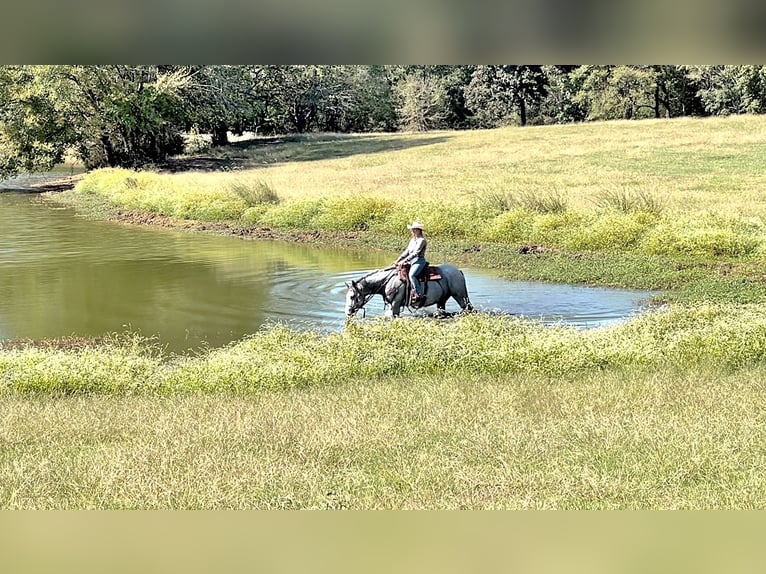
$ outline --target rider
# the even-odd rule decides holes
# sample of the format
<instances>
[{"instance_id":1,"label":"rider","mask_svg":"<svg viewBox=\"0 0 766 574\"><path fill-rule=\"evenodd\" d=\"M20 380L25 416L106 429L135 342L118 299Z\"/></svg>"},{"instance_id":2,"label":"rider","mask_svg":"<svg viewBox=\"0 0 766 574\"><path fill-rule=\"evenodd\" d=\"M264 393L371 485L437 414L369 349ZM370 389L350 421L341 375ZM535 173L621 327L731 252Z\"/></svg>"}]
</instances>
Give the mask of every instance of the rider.
<instances>
[{"instance_id":1,"label":"rider","mask_svg":"<svg viewBox=\"0 0 766 574\"><path fill-rule=\"evenodd\" d=\"M406 248L398 258L395 264L406 263L410 264L409 276L411 284L415 292L412 299L416 302L424 296L421 290L421 284L415 279L426 265L425 254L427 246L426 240L423 236L423 225L418 221L413 221L413 223L407 226L411 231L413 236Z\"/></svg>"}]
</instances>

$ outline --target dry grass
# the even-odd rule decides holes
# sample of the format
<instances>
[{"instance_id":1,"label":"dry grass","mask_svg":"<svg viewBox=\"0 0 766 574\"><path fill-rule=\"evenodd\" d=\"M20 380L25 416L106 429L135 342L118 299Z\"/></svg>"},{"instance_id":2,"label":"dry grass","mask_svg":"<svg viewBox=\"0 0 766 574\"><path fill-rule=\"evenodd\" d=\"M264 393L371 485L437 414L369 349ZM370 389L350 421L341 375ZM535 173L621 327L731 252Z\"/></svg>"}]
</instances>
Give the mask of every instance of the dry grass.
<instances>
[{"instance_id":1,"label":"dry grass","mask_svg":"<svg viewBox=\"0 0 766 574\"><path fill-rule=\"evenodd\" d=\"M409 380L237 397L226 396L18 398L0 398L0 508L386 508L397 509L440 508L516 509L539 508L763 508L766 502L764 369L724 376L709 372L639 375L596 374L576 379L550 379L537 377L421 378L415 386Z\"/></svg>"},{"instance_id":2,"label":"dry grass","mask_svg":"<svg viewBox=\"0 0 766 574\"><path fill-rule=\"evenodd\" d=\"M676 210L707 209L764 217L763 193L766 182L761 166L766 147L766 116L739 116L726 118L625 121L488 130L370 136L314 137L272 146L252 146L238 152L246 170L236 172L267 181L284 199L364 193L402 199L470 202L489 190L540 195L555 192L565 193L573 209L590 209L604 191L638 191L657 195ZM214 186L221 174L178 175L193 178L197 186Z\"/></svg>"}]
</instances>

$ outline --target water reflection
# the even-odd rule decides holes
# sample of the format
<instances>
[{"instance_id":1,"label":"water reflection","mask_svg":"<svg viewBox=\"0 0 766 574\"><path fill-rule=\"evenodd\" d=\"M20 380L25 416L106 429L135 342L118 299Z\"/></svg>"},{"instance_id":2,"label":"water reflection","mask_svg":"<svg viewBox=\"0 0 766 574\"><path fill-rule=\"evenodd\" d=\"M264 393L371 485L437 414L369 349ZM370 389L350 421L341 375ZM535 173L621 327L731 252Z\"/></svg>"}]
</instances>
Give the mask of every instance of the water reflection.
<instances>
[{"instance_id":1,"label":"water reflection","mask_svg":"<svg viewBox=\"0 0 766 574\"><path fill-rule=\"evenodd\" d=\"M345 282L388 264L393 254L358 251L354 252L281 242L252 241L84 220L67 209L53 209L34 195L4 193L0 195L0 339L93 336L130 330L156 336L169 350L178 352L206 345L219 346L258 330L265 322L278 321L297 327L329 331L343 328ZM619 320L636 311L648 295L642 292L503 281L485 270L465 269L468 290L475 308L592 326ZM376 297L367 306L368 316L382 314L382 301ZM459 306L450 300L446 309L457 312Z\"/></svg>"}]
</instances>

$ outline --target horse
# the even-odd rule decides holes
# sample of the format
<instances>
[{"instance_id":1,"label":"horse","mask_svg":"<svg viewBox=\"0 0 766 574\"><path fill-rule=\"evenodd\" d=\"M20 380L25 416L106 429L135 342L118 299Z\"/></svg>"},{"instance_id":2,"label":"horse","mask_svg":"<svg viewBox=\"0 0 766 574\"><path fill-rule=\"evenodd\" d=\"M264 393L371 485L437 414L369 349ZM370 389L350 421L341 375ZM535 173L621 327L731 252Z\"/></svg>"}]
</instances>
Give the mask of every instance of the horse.
<instances>
[{"instance_id":1,"label":"horse","mask_svg":"<svg viewBox=\"0 0 766 574\"><path fill-rule=\"evenodd\" d=\"M402 279L396 266L393 266L371 272L357 280L346 284L347 288L345 313L347 317L351 317L361 309L376 295L381 295L384 302L384 315L392 317L398 317L403 306L411 306L406 300L410 291L408 282ZM433 267L442 278L428 281L425 299L418 307L425 307L436 304L438 314L446 314L445 306L450 297L456 301L463 311L472 311L473 307L469 299L463 272L448 263Z\"/></svg>"}]
</instances>

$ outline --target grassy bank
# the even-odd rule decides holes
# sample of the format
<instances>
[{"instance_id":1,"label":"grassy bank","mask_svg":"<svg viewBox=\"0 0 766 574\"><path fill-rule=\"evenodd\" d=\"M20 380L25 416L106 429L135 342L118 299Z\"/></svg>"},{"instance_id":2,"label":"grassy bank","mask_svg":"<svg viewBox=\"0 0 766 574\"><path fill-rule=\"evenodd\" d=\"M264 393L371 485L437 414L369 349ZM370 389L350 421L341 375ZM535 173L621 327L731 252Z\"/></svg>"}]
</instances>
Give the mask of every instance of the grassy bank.
<instances>
[{"instance_id":1,"label":"grassy bank","mask_svg":"<svg viewBox=\"0 0 766 574\"><path fill-rule=\"evenodd\" d=\"M130 338L73 349L22 347L0 351L0 391L6 394L172 394L192 392L218 392L251 393L339 385L350 379L372 383L389 377L461 376L535 373L544 376L574 376L606 371L649 371L657 369L717 368L723 372L759 366L766 357L766 314L761 305L707 305L675 306L668 310L645 314L619 326L582 331L572 327L550 327L516 318L473 315L447 320L374 321L350 325L342 332L324 336L310 332L296 332L281 326L267 328L240 342L193 357L167 358L139 339Z\"/></svg>"},{"instance_id":2,"label":"grassy bank","mask_svg":"<svg viewBox=\"0 0 766 574\"><path fill-rule=\"evenodd\" d=\"M631 252L648 256L715 258L761 256L766 248L766 208L762 199L764 180L761 168L766 132L766 118L754 117L691 119L517 128L469 132L444 132L422 135L308 136L286 141L256 140L218 152L234 163L230 171L213 173L162 173L109 169L88 174L76 187L76 195L98 197L122 209L156 213L170 217L290 231L362 232L384 243L386 237L402 237L407 222L417 217L425 223L429 236L439 239L507 245L535 244L571 252Z\"/></svg>"},{"instance_id":3,"label":"grassy bank","mask_svg":"<svg viewBox=\"0 0 766 574\"><path fill-rule=\"evenodd\" d=\"M160 397L106 395L82 397L0 397L0 508L224 508L409 509L416 508L531 509L644 509L763 508L766 503L764 368L723 375L698 368L684 373L658 371L642 374L591 373L575 377L548 377L531 374L482 376L421 376L415 382L393 377L372 385L351 381L339 386L235 397L227 394Z\"/></svg>"}]
</instances>

